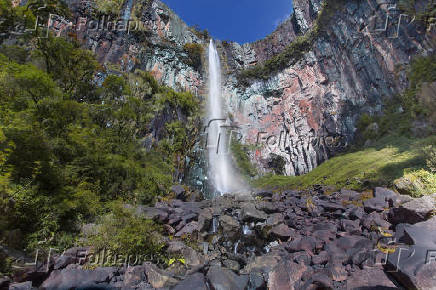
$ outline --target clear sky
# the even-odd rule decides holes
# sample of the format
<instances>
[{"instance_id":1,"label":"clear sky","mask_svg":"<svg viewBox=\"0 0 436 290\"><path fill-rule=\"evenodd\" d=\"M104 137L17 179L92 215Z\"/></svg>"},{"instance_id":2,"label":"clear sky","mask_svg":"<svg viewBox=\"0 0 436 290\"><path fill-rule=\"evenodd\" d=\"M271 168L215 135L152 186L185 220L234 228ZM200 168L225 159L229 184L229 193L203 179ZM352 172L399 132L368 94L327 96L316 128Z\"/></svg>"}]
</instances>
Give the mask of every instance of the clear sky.
<instances>
[{"instance_id":1,"label":"clear sky","mask_svg":"<svg viewBox=\"0 0 436 290\"><path fill-rule=\"evenodd\" d=\"M241 43L250 42L263 38L273 31L279 23L287 18L292 13L292 0L161 0L165 3L174 11L189 25L198 25L200 28L208 30L212 37L222 40L229 40Z\"/></svg>"}]
</instances>

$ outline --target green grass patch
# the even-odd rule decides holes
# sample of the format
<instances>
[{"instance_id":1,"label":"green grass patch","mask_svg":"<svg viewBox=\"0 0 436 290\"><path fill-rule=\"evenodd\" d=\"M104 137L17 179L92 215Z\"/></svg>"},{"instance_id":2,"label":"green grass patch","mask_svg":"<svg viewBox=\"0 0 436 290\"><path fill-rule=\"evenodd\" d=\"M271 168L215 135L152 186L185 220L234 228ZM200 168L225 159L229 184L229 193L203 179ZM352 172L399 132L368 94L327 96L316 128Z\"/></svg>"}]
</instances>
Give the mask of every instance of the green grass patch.
<instances>
[{"instance_id":1,"label":"green grass patch","mask_svg":"<svg viewBox=\"0 0 436 290\"><path fill-rule=\"evenodd\" d=\"M400 178L406 173L421 169L426 168L426 159L423 153L422 148L436 143L436 136L423 139L409 139L405 137L391 137L382 138L377 144L372 147L357 151L344 154L333 158L325 162L308 174L292 177L287 176L271 175L260 178L253 182L254 187L279 189L278 190L290 188L306 188L316 184L329 185L339 188L348 188L361 191L376 186L386 186L391 187L394 180Z\"/></svg>"},{"instance_id":2,"label":"green grass patch","mask_svg":"<svg viewBox=\"0 0 436 290\"><path fill-rule=\"evenodd\" d=\"M253 164L251 162L249 157L249 153L248 147L247 145L243 145L239 142L235 140L233 140L231 144L231 150L235 161L237 166L242 174L247 177L253 177L257 175L257 171Z\"/></svg>"}]
</instances>

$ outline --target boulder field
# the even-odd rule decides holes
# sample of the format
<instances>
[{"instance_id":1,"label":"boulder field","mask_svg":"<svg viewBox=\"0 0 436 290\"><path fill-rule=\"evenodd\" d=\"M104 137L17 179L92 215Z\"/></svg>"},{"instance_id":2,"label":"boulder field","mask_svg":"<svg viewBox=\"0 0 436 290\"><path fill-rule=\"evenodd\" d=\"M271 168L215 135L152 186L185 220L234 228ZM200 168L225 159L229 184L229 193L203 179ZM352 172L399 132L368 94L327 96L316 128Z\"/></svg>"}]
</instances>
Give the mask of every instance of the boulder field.
<instances>
[{"instance_id":1,"label":"boulder field","mask_svg":"<svg viewBox=\"0 0 436 290\"><path fill-rule=\"evenodd\" d=\"M147 262L128 266L119 264L108 267L94 267L92 271L86 265L86 259L79 258L79 252L87 252L88 248L73 248L53 258L49 266L43 265L11 280L6 278L0 281L0 285L6 289L76 289L223 289L272 289L276 290L303 289L436 289L436 236L435 195L415 199L384 188L376 188L372 191L361 193L344 189L336 191L326 187L319 186L307 191L287 190L279 193L265 190L258 191L248 195L224 196L211 200L193 201L176 199L166 202L157 202L154 207L138 207L135 213L162 223L166 231L166 252L181 258L164 267Z\"/></svg>"}]
</instances>

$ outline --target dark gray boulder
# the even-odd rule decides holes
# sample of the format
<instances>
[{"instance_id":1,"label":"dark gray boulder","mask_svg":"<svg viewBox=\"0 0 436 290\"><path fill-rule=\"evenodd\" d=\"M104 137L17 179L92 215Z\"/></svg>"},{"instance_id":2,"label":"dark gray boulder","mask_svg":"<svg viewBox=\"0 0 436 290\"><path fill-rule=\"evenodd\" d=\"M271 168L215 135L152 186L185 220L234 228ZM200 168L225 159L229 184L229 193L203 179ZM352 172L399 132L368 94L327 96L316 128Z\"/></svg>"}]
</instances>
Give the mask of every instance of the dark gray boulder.
<instances>
[{"instance_id":1,"label":"dark gray boulder","mask_svg":"<svg viewBox=\"0 0 436 290\"><path fill-rule=\"evenodd\" d=\"M424 197L413 199L410 201L403 204L397 208L392 208L389 213L389 218L390 222L394 224L405 223L413 224L424 221L429 218L432 213L436 210L435 199L431 196L424 196Z\"/></svg>"},{"instance_id":2,"label":"dark gray boulder","mask_svg":"<svg viewBox=\"0 0 436 290\"><path fill-rule=\"evenodd\" d=\"M31 281L27 281L27 282L18 283L14 283L9 286L9 289L12 290L28 290L35 289L32 287L32 283Z\"/></svg>"},{"instance_id":3,"label":"dark gray boulder","mask_svg":"<svg viewBox=\"0 0 436 290\"><path fill-rule=\"evenodd\" d=\"M208 288L206 284L204 275L201 273L196 273L189 276L175 286L172 290L208 290Z\"/></svg>"},{"instance_id":4,"label":"dark gray boulder","mask_svg":"<svg viewBox=\"0 0 436 290\"><path fill-rule=\"evenodd\" d=\"M199 230L199 226L198 222L194 221L191 222L187 224L179 231L175 234L175 237L180 237L187 234L191 234Z\"/></svg>"},{"instance_id":5,"label":"dark gray boulder","mask_svg":"<svg viewBox=\"0 0 436 290\"><path fill-rule=\"evenodd\" d=\"M124 287L129 289L133 289L139 286L139 285L144 286L146 283L151 287L147 282L147 278L145 272L145 267L143 266L136 266L132 267L128 267L124 275L124 279L123 284Z\"/></svg>"},{"instance_id":6,"label":"dark gray boulder","mask_svg":"<svg viewBox=\"0 0 436 290\"><path fill-rule=\"evenodd\" d=\"M246 222L253 222L251 221L257 222L261 222L266 220L268 215L264 212L257 209L256 208L253 203L246 203L242 205L241 212L241 216L243 221Z\"/></svg>"},{"instance_id":7,"label":"dark gray boulder","mask_svg":"<svg viewBox=\"0 0 436 290\"><path fill-rule=\"evenodd\" d=\"M83 288L105 289L110 288L109 285L110 280L116 275L117 269L110 267L105 268L98 268L95 270L71 269L58 270L54 270L50 275L48 279L44 281L41 287L44 289L60 289Z\"/></svg>"},{"instance_id":8,"label":"dark gray boulder","mask_svg":"<svg viewBox=\"0 0 436 290\"><path fill-rule=\"evenodd\" d=\"M364 210L369 213L374 211L381 212L390 206L389 205L385 199L386 198L378 196L380 197L377 197L366 200L363 202L364 206Z\"/></svg>"},{"instance_id":9,"label":"dark gray boulder","mask_svg":"<svg viewBox=\"0 0 436 290\"><path fill-rule=\"evenodd\" d=\"M401 224L397 226L397 231L396 235L401 243L394 253L388 255L387 263L384 268L389 273L404 286L411 289L434 289L436 284L436 216L426 221L412 225L405 225Z\"/></svg>"},{"instance_id":10,"label":"dark gray boulder","mask_svg":"<svg viewBox=\"0 0 436 290\"><path fill-rule=\"evenodd\" d=\"M248 282L248 276L246 275L239 276L230 270L221 267L211 266L207 274L207 278L213 290L226 290L230 289L235 290L244 290Z\"/></svg>"},{"instance_id":11,"label":"dark gray boulder","mask_svg":"<svg viewBox=\"0 0 436 290\"><path fill-rule=\"evenodd\" d=\"M186 196L185 195L186 191L184 187L181 185L173 185L171 188L171 190L175 195L177 199L179 199L184 200Z\"/></svg>"}]
</instances>

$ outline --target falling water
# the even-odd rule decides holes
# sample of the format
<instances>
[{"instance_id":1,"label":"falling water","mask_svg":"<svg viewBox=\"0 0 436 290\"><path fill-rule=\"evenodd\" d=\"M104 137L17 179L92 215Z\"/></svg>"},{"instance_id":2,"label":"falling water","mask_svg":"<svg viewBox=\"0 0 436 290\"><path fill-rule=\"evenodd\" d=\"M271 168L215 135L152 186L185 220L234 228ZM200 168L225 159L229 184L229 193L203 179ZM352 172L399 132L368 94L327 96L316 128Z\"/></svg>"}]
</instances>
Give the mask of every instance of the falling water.
<instances>
[{"instance_id":1,"label":"falling water","mask_svg":"<svg viewBox=\"0 0 436 290\"><path fill-rule=\"evenodd\" d=\"M229 131L227 125L225 112L223 106L221 92L221 69L219 56L212 40L209 45L209 93L208 116L207 124L208 128L208 141L209 178L215 188L220 194L240 192L243 188L243 184L241 179L236 171L232 166L231 159L229 152Z\"/></svg>"},{"instance_id":2,"label":"falling water","mask_svg":"<svg viewBox=\"0 0 436 290\"><path fill-rule=\"evenodd\" d=\"M124 11L122 15L122 19L127 23L130 19L131 13L133 6L133 0L128 0L125 2L125 6Z\"/></svg>"},{"instance_id":3,"label":"falling water","mask_svg":"<svg viewBox=\"0 0 436 290\"><path fill-rule=\"evenodd\" d=\"M213 216L212 221L211 230L209 231L213 234L215 234L217 231L218 218L215 216Z\"/></svg>"},{"instance_id":4,"label":"falling water","mask_svg":"<svg viewBox=\"0 0 436 290\"><path fill-rule=\"evenodd\" d=\"M234 247L233 251L235 255L238 253L238 248L240 241L239 239L234 245Z\"/></svg>"}]
</instances>

